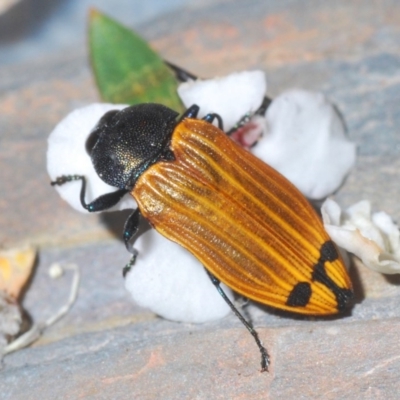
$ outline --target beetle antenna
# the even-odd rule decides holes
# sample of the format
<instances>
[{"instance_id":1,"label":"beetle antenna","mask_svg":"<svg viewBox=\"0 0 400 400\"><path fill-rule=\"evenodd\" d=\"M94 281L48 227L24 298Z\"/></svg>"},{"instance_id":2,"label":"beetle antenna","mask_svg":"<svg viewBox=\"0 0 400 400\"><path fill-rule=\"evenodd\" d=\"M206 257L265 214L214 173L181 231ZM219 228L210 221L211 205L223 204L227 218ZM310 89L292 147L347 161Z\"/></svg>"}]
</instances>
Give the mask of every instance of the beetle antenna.
<instances>
[{"instance_id":1,"label":"beetle antenna","mask_svg":"<svg viewBox=\"0 0 400 400\"><path fill-rule=\"evenodd\" d=\"M221 296L225 301L237 317L247 329L254 339L260 351L261 355L261 372L268 371L268 367L270 363L270 358L268 353L266 349L262 344L260 340L257 332L245 319L230 300L226 294L221 287L219 279L218 279L207 270L206 271L212 282Z\"/></svg>"},{"instance_id":2,"label":"beetle antenna","mask_svg":"<svg viewBox=\"0 0 400 400\"><path fill-rule=\"evenodd\" d=\"M116 205L129 190L124 189L120 189L116 191L99 196L90 203L86 203L85 199L86 185L86 178L81 175L63 175L56 178L56 180L51 182L52 187L56 185L60 186L68 182L76 181L81 180L82 184L80 194L80 201L83 208L90 212L97 212L106 210Z\"/></svg>"}]
</instances>

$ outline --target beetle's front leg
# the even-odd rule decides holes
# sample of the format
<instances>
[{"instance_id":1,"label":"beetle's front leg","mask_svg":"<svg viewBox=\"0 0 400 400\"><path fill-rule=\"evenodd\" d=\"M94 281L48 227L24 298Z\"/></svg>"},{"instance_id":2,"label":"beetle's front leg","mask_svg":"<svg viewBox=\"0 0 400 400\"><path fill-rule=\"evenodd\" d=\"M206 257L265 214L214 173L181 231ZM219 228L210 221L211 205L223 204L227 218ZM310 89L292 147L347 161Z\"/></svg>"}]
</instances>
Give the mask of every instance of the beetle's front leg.
<instances>
[{"instance_id":1,"label":"beetle's front leg","mask_svg":"<svg viewBox=\"0 0 400 400\"><path fill-rule=\"evenodd\" d=\"M82 184L80 194L80 200L83 208L84 208L90 212L95 212L107 210L117 204L126 193L128 193L128 190L122 189L100 196L88 204L85 200L86 182L86 178L81 175L62 175L64 176L57 177L56 180L51 182L51 186L59 185L78 180L82 180ZM138 230L140 214L139 209L136 209L127 220L124 227L123 238L126 248L133 255L130 261L123 269L123 277L127 273L134 264L138 253L129 243L130 239L136 234Z\"/></svg>"},{"instance_id":2,"label":"beetle's front leg","mask_svg":"<svg viewBox=\"0 0 400 400\"><path fill-rule=\"evenodd\" d=\"M79 180L81 180L82 184L80 194L80 200L83 208L90 212L97 212L106 210L112 207L117 204L126 193L129 191L125 189L120 189L116 191L102 195L97 198L90 203L86 203L85 199L86 183L86 178L81 175L62 175L64 176L57 177L56 180L51 182L52 186L58 185L60 186L68 182Z\"/></svg>"}]
</instances>

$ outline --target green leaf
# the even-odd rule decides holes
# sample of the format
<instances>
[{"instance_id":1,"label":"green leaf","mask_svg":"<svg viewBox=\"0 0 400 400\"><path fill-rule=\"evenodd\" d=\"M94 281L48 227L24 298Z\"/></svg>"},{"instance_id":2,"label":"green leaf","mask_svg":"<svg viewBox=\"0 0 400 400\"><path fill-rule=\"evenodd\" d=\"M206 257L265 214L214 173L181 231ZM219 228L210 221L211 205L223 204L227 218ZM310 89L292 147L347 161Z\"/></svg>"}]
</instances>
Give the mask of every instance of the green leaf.
<instances>
[{"instance_id":1,"label":"green leaf","mask_svg":"<svg viewBox=\"0 0 400 400\"><path fill-rule=\"evenodd\" d=\"M165 64L160 56L152 50L149 46L141 37L112 19L96 10L91 10L89 24L89 42L92 67L101 96L104 101L113 103L134 104L149 102L161 103L179 112L184 108L177 94L177 88L178 84L173 73Z\"/></svg>"}]
</instances>

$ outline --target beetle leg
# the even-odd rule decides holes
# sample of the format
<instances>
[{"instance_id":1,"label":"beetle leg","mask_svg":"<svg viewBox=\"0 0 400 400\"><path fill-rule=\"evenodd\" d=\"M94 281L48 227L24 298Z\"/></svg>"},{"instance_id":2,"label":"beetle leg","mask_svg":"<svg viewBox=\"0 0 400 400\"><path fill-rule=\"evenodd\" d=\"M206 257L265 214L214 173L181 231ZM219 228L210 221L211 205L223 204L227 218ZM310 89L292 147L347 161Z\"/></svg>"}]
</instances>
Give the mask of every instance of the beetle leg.
<instances>
[{"instance_id":1,"label":"beetle leg","mask_svg":"<svg viewBox=\"0 0 400 400\"><path fill-rule=\"evenodd\" d=\"M86 204L85 199L86 180L84 176L78 175L64 175L59 177L54 181L50 182L52 186L58 185L62 185L68 182L79 180L81 180L82 184L80 194L80 200L83 208L84 208L90 212L94 212L103 211L110 208L118 203L124 195L128 192L126 189L122 189L109 193L100 196L91 202Z\"/></svg>"},{"instance_id":2,"label":"beetle leg","mask_svg":"<svg viewBox=\"0 0 400 400\"><path fill-rule=\"evenodd\" d=\"M225 133L229 136L230 136L234 133L239 129L250 121L251 117L255 115L264 116L268 108L272 101L273 100L266 96L264 96L262 103L258 109L252 114L253 113L246 113L230 130Z\"/></svg>"},{"instance_id":3,"label":"beetle leg","mask_svg":"<svg viewBox=\"0 0 400 400\"><path fill-rule=\"evenodd\" d=\"M272 99L266 96L264 96L262 103L259 108L255 111L254 115L259 115L264 116L268 108L272 102Z\"/></svg>"},{"instance_id":4,"label":"beetle leg","mask_svg":"<svg viewBox=\"0 0 400 400\"><path fill-rule=\"evenodd\" d=\"M164 63L174 72L176 77L178 81L182 82L186 82L189 80L196 80L199 78L198 77L183 69L165 60L164 59Z\"/></svg>"},{"instance_id":5,"label":"beetle leg","mask_svg":"<svg viewBox=\"0 0 400 400\"><path fill-rule=\"evenodd\" d=\"M140 212L139 208L136 208L133 212L128 218L125 223L124 228L123 234L123 238L126 248L129 252L133 254L135 250L133 249L132 244L129 243L132 238L133 237L137 234L139 227L140 216Z\"/></svg>"},{"instance_id":6,"label":"beetle leg","mask_svg":"<svg viewBox=\"0 0 400 400\"><path fill-rule=\"evenodd\" d=\"M215 120L213 119L217 119L218 123L218 128L221 130L223 130L223 123L222 119L220 115L216 113L209 113L202 119L205 121L211 123Z\"/></svg>"},{"instance_id":7,"label":"beetle leg","mask_svg":"<svg viewBox=\"0 0 400 400\"><path fill-rule=\"evenodd\" d=\"M249 122L251 118L251 114L247 113L234 125L236 126L233 127L228 131L226 133L227 136L230 136L238 130L243 126Z\"/></svg>"},{"instance_id":8,"label":"beetle leg","mask_svg":"<svg viewBox=\"0 0 400 400\"><path fill-rule=\"evenodd\" d=\"M124 279L126 276L126 275L131 269L135 263L138 253L138 252L136 249L132 248L132 256L129 262L123 267L122 272Z\"/></svg>"},{"instance_id":9,"label":"beetle leg","mask_svg":"<svg viewBox=\"0 0 400 400\"><path fill-rule=\"evenodd\" d=\"M194 104L187 109L181 117L179 121L180 122L185 119L188 118L197 118L197 117L199 110L199 106ZM205 121L211 123L216 119L217 119L219 129L223 130L223 123L222 119L220 115L216 113L209 113L202 119Z\"/></svg>"},{"instance_id":10,"label":"beetle leg","mask_svg":"<svg viewBox=\"0 0 400 400\"><path fill-rule=\"evenodd\" d=\"M140 215L140 211L137 207L133 212L128 218L125 223L123 235L124 242L127 249L132 255L130 260L127 265L125 265L122 271L123 277L125 277L135 263L138 253L138 252L129 242L137 233L139 229Z\"/></svg>"},{"instance_id":11,"label":"beetle leg","mask_svg":"<svg viewBox=\"0 0 400 400\"><path fill-rule=\"evenodd\" d=\"M253 337L260 351L261 355L261 372L268 371L268 367L270 363L270 358L266 349L262 344L260 340L257 332L245 319L242 315L236 308L227 296L223 290L220 285L220 281L216 277L206 270L212 282L216 288L219 293L234 313L247 329Z\"/></svg>"},{"instance_id":12,"label":"beetle leg","mask_svg":"<svg viewBox=\"0 0 400 400\"><path fill-rule=\"evenodd\" d=\"M179 120L179 122L180 122L187 118L197 118L198 113L200 108L199 107L199 106L195 104L191 106L184 112Z\"/></svg>"}]
</instances>

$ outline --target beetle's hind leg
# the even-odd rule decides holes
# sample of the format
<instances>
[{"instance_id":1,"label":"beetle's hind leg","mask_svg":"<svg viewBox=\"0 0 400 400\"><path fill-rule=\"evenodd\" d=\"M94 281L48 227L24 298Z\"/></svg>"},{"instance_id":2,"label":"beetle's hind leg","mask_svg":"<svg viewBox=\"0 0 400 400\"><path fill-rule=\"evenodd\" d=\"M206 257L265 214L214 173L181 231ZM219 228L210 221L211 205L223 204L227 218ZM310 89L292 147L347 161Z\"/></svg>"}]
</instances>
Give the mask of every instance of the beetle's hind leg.
<instances>
[{"instance_id":1,"label":"beetle's hind leg","mask_svg":"<svg viewBox=\"0 0 400 400\"><path fill-rule=\"evenodd\" d=\"M124 189L120 189L116 191L109 193L103 195L98 197L90 203L86 203L85 199L86 183L86 178L81 175L62 175L64 176L57 177L56 180L51 182L52 186L58 185L62 185L68 182L76 181L77 180L81 180L82 184L80 194L80 201L83 208L90 212L95 212L107 210L117 204L128 191L129 190Z\"/></svg>"},{"instance_id":2,"label":"beetle's hind leg","mask_svg":"<svg viewBox=\"0 0 400 400\"><path fill-rule=\"evenodd\" d=\"M253 337L260 351L261 355L261 372L268 371L268 367L270 363L270 358L268 353L266 349L262 344L260 340L257 332L245 319L242 315L236 308L227 296L223 290L220 285L220 281L216 277L206 270L212 282L221 296L225 301L234 313L247 329Z\"/></svg>"}]
</instances>

